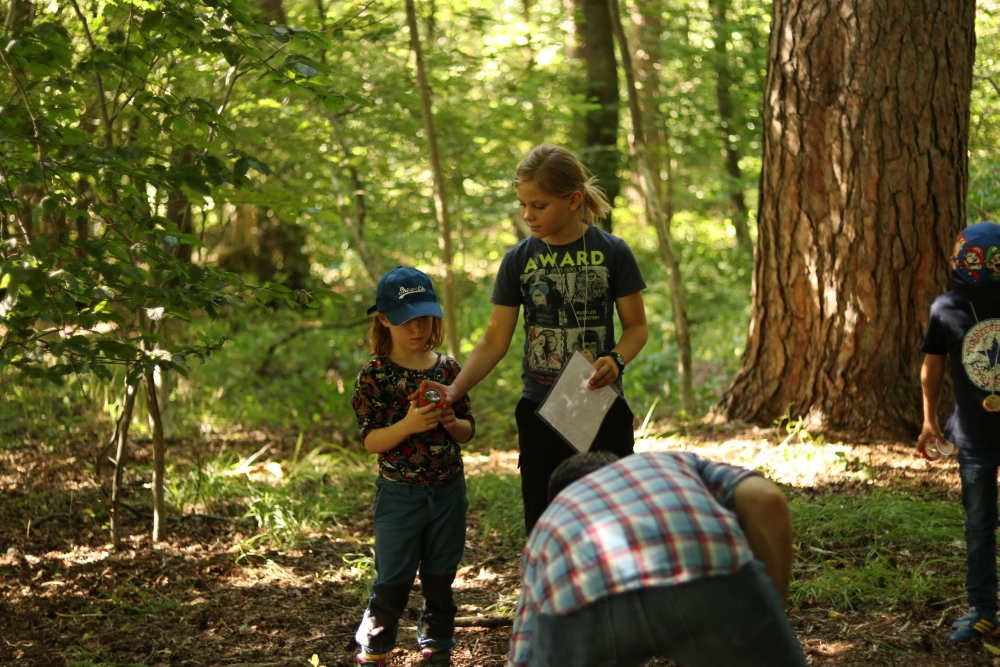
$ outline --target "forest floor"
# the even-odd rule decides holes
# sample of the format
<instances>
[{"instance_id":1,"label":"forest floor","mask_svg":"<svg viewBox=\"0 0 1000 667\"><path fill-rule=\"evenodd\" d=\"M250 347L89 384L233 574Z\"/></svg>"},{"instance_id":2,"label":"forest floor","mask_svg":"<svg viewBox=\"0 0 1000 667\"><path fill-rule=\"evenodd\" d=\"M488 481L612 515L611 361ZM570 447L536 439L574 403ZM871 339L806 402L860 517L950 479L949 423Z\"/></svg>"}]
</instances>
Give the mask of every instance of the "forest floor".
<instances>
[{"instance_id":1,"label":"forest floor","mask_svg":"<svg viewBox=\"0 0 1000 667\"><path fill-rule=\"evenodd\" d=\"M170 521L167 541L150 545L144 472L125 477L133 505L122 550L111 549L92 463L98 449L96 437L53 446L34 442L0 452L0 665L218 665L264 667L320 665L348 667L354 664L353 634L361 613L370 565L372 526L368 509L326 518L332 529L307 532L285 546L262 538L256 523L240 519L245 506ZM807 433L785 441L772 430L700 427L662 430L639 438L636 449L687 449L764 471L787 490L795 513L798 551L790 617L812 665L936 665L994 665L994 656L981 644L953 648L947 641L951 621L966 611L962 591L962 534L955 461L927 464L903 444L850 445L815 443ZM476 506L470 512L470 539L455 589L462 616L511 612L518 592L518 548L484 529ZM170 446L170 460L202 461L223 450L238 454L242 473L250 474L249 455L265 449L252 468L281 476L283 463L300 457L294 437L260 432L224 438L177 441ZM455 665L503 666L510 628L458 628ZM891 511L903 501L906 508L932 507L937 514L916 517L917 526L940 525L944 536L924 549L891 531L901 523ZM493 476L516 484L516 452L491 450L466 457L468 478ZM419 657L413 637L420 592L414 591L392 665L415 665ZM140 443L132 454L136 470L148 471L150 447ZM370 478L365 478L354 507L370 506ZM317 483L337 486L339 472L333 469ZM877 528L867 516L880 507ZM869 581L865 572L883 572Z\"/></svg>"}]
</instances>

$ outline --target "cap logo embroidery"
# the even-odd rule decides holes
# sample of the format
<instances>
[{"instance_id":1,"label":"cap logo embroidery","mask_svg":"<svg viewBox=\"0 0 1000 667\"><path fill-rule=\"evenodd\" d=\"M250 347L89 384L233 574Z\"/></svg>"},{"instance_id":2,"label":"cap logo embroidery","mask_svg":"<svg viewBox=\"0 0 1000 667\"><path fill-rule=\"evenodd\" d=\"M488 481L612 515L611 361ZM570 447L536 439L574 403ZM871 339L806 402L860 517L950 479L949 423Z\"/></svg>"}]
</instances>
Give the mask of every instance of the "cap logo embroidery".
<instances>
[{"instance_id":1,"label":"cap logo embroidery","mask_svg":"<svg viewBox=\"0 0 1000 667\"><path fill-rule=\"evenodd\" d=\"M410 288L400 287L399 292L399 299L403 299L405 297L410 294L426 292L426 289L422 286L415 286L417 287Z\"/></svg>"}]
</instances>

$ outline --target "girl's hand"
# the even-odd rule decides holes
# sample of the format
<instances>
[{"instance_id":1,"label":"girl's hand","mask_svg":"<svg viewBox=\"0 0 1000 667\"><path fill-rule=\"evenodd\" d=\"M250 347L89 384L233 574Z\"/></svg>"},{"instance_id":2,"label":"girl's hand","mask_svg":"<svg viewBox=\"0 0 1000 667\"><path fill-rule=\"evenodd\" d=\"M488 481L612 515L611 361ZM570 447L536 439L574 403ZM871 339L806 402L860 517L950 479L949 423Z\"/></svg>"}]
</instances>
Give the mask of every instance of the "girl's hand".
<instances>
[{"instance_id":1,"label":"girl's hand","mask_svg":"<svg viewBox=\"0 0 1000 667\"><path fill-rule=\"evenodd\" d=\"M441 408L435 405L419 406L417 401L411 399L407 413L401 422L406 430L411 435L426 432L433 429L437 425L440 420L442 412Z\"/></svg>"},{"instance_id":2,"label":"girl's hand","mask_svg":"<svg viewBox=\"0 0 1000 667\"><path fill-rule=\"evenodd\" d=\"M618 367L613 358L607 356L600 357L593 362L593 365L596 370L595 374L590 378L589 385L590 389L597 389L612 384L617 378L619 373Z\"/></svg>"},{"instance_id":3,"label":"girl's hand","mask_svg":"<svg viewBox=\"0 0 1000 667\"><path fill-rule=\"evenodd\" d=\"M917 447L918 447L927 440L933 438L937 438L941 440L946 440L936 420L932 422L925 422L917 441Z\"/></svg>"},{"instance_id":4,"label":"girl's hand","mask_svg":"<svg viewBox=\"0 0 1000 667\"><path fill-rule=\"evenodd\" d=\"M461 398L461 396L454 396L454 391L448 386L429 380L423 380L415 392L408 397L412 401L418 401L420 396L425 389L430 388L434 388L440 392L443 400L438 407L443 408L450 406Z\"/></svg>"},{"instance_id":5,"label":"girl's hand","mask_svg":"<svg viewBox=\"0 0 1000 667\"><path fill-rule=\"evenodd\" d=\"M453 407L449 406L441 409L440 424L450 433L457 425L457 419Z\"/></svg>"}]
</instances>

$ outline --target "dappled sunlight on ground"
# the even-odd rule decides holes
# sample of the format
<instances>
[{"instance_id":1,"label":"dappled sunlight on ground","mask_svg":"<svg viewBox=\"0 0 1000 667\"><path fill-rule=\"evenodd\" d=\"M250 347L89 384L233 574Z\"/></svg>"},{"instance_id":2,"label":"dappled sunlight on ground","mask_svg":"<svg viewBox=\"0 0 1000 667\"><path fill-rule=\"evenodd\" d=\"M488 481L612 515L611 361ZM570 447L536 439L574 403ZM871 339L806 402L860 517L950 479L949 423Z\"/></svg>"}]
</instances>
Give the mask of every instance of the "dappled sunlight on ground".
<instances>
[{"instance_id":1,"label":"dappled sunlight on ground","mask_svg":"<svg viewBox=\"0 0 1000 667\"><path fill-rule=\"evenodd\" d=\"M60 451L43 444L0 453L0 572L1 664L41 666L76 664L229 664L306 665L314 653L327 667L353 666L353 632L360 617L373 568L370 507L375 460L356 448L297 441L296 435L276 434L271 440L256 431L244 440L185 441L171 445L171 462L202 462L205 483L228 489L241 480L263 490L298 483L301 495L281 496L279 506L290 511L314 494L342 488L357 502L317 526L305 526L296 543L264 539L255 521L240 520L245 504L207 506L205 497L187 499L186 511L226 512L227 516L194 515L170 520L168 541L150 546L148 517L127 514L123 550L115 553L109 546L102 501L89 466L101 442L75 443ZM948 513L956 534L928 549L878 544L888 523L881 515L923 500L957 501L957 467L952 459L929 464L905 444L860 445L815 443L766 429L711 429L677 426L638 436L636 451L683 450L760 470L783 485L801 516L821 516L817 512L868 514L881 533L846 539L834 532L797 530L796 576L815 587L821 575L859 597L812 598L811 588L789 612L792 623L813 665L871 666L993 665L982 646L959 648L947 646L948 625L964 611L956 565L962 547L959 523ZM469 538L454 588L461 615L476 618L512 613L519 590L519 551L524 538L519 522L517 452L491 450L464 456L470 491ZM510 628L458 627L455 667L501 667L507 648ZM874 609L862 568L874 564L875 548L890 549L897 563L879 560L891 586L903 583L934 592ZM136 444L125 478L128 502L148 512L148 443ZM420 602L419 581L404 617L393 667L410 667L418 662L415 631ZM667 660L654 660L648 666L672 666Z\"/></svg>"},{"instance_id":2,"label":"dappled sunlight on ground","mask_svg":"<svg viewBox=\"0 0 1000 667\"><path fill-rule=\"evenodd\" d=\"M773 429L759 429L753 428L734 438L714 441L701 437L672 435L665 437L637 437L635 451L690 451L706 457L761 471L770 479L778 483L798 487L812 487L860 482L881 485L901 479L917 480L930 474L934 476L937 483L949 488L957 488L957 464L954 455L933 463L923 459L912 445L892 443L869 445L854 445L842 443L784 442L776 439Z\"/></svg>"},{"instance_id":3,"label":"dappled sunlight on ground","mask_svg":"<svg viewBox=\"0 0 1000 667\"><path fill-rule=\"evenodd\" d=\"M518 474L518 451L505 451L491 450L488 455L480 454L465 454L463 458L466 476L469 477L481 474Z\"/></svg>"}]
</instances>

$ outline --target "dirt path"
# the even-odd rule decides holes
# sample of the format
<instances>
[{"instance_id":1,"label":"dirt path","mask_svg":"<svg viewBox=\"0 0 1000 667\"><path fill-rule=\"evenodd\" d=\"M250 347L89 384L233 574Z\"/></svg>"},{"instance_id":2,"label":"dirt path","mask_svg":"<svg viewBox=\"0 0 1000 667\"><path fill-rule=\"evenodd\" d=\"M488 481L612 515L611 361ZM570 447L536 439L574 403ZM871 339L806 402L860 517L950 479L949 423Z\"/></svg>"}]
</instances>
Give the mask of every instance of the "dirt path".
<instances>
[{"instance_id":1,"label":"dirt path","mask_svg":"<svg viewBox=\"0 0 1000 667\"><path fill-rule=\"evenodd\" d=\"M363 606L364 589L350 575L350 562L369 553L371 526L367 516L339 518L351 539L315 535L293 549L241 556L239 545L254 534L246 524L196 517L172 523L170 540L151 549L146 518L134 518L127 524L128 548L117 554L106 547L107 533L91 515L103 504L88 468L95 447L77 442L54 450L40 445L0 453L0 628L0 665L239 665L246 667L309 665L313 654L327 667L354 665L353 633ZM813 665L877 665L993 665L993 658L980 646L951 648L946 642L950 620L965 611L960 599L928 601L890 610L820 608L792 609L789 615ZM788 445L781 451L766 432L752 430L739 433L712 433L655 441L640 441L640 446L684 448L763 469L788 485L792 494L869 493L873 484L919 491L928 497L958 500L954 464L927 466L902 446L880 445L848 449L875 472L875 482L844 470L834 446ZM499 600L512 600L518 587L516 551L470 543L456 587L462 615L490 612ZM459 628L455 665L503 666L510 629ZM416 665L414 629L420 593L414 591L393 665ZM469 474L515 469L515 454L496 452L467 458ZM190 442L174 448L174 455L182 455L196 444ZM273 455L278 459L289 444L279 442ZM246 443L248 453L258 449L260 442ZM149 493L134 482L132 494Z\"/></svg>"}]
</instances>

